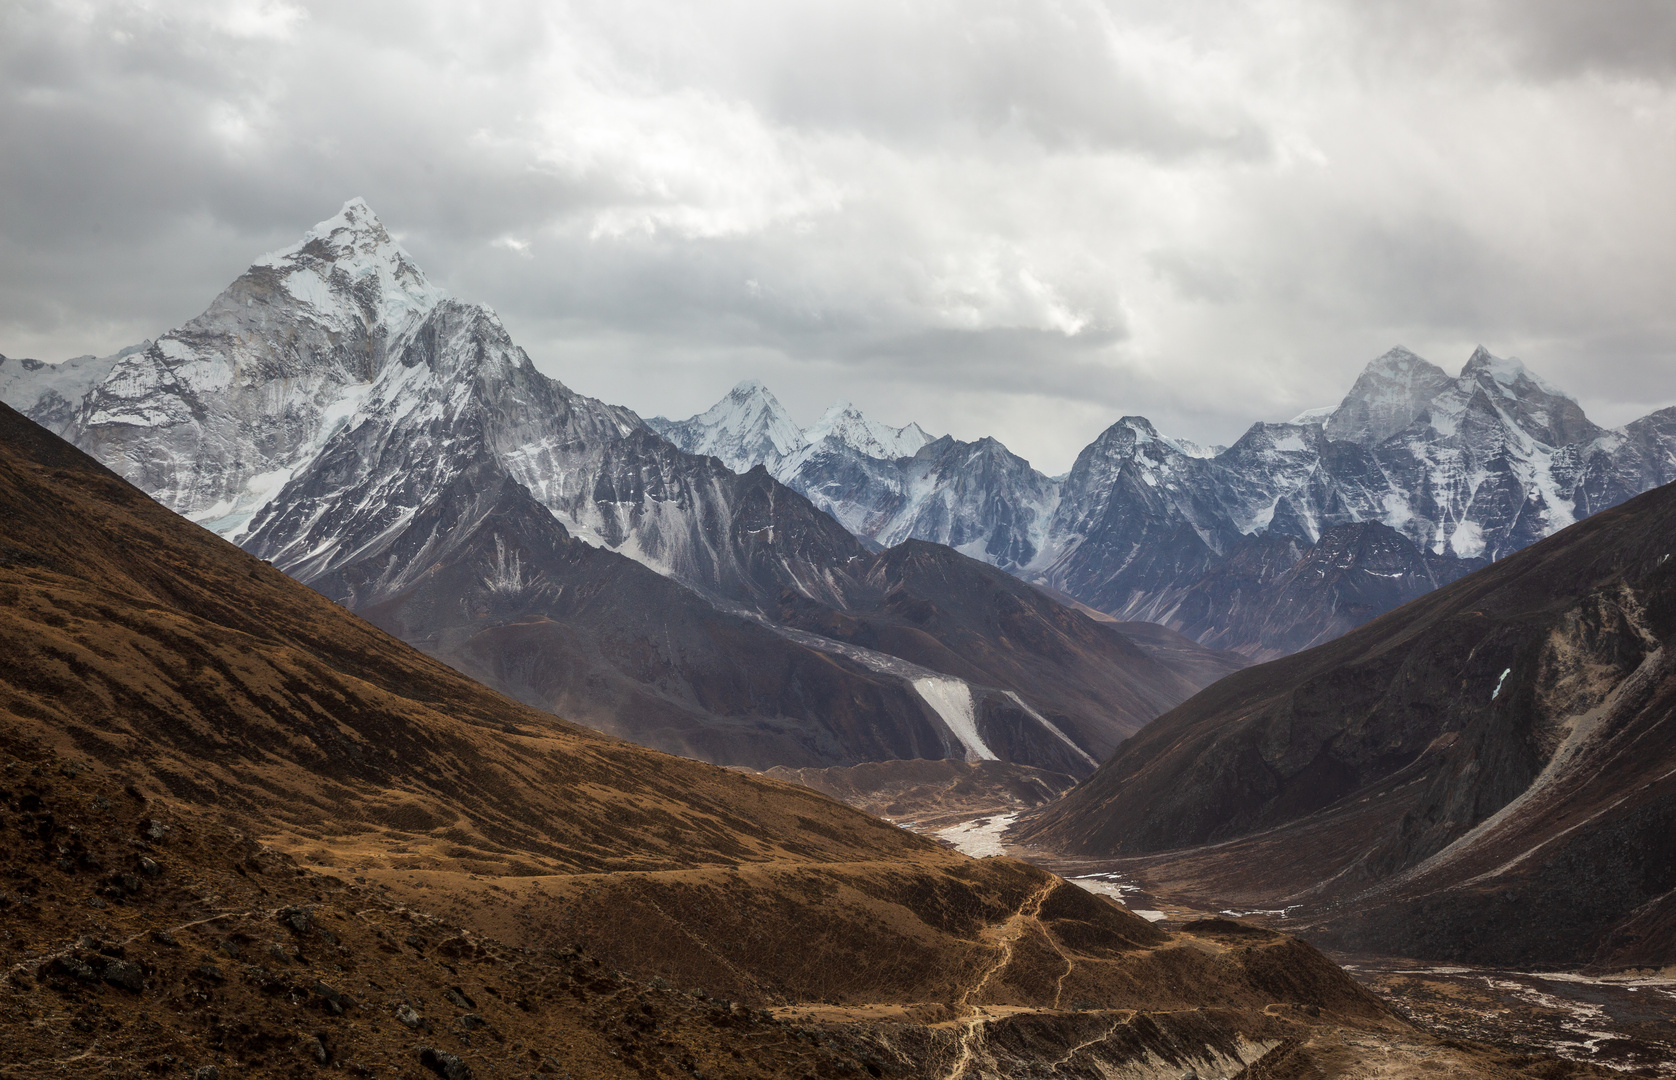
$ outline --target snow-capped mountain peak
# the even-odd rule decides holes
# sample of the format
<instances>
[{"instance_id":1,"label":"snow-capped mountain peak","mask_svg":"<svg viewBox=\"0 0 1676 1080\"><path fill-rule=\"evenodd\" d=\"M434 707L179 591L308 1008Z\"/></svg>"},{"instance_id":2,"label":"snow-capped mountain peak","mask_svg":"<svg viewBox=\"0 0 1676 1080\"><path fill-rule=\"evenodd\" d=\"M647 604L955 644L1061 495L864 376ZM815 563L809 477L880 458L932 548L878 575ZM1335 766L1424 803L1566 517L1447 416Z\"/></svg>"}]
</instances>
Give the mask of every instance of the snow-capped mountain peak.
<instances>
[{"instance_id":1,"label":"snow-capped mountain peak","mask_svg":"<svg viewBox=\"0 0 1676 1080\"><path fill-rule=\"evenodd\" d=\"M1475 381L1487 387L1492 384L1506 397L1516 397L1536 392L1548 397L1576 401L1572 396L1544 379L1516 357L1498 357L1479 345L1461 371L1461 379Z\"/></svg>"},{"instance_id":2,"label":"snow-capped mountain peak","mask_svg":"<svg viewBox=\"0 0 1676 1080\"><path fill-rule=\"evenodd\" d=\"M816 445L829 438L833 438L869 457L892 460L911 456L933 439L914 422L902 428L894 428L869 418L849 401L839 401L830 407L803 435L809 444Z\"/></svg>"},{"instance_id":3,"label":"snow-capped mountain peak","mask_svg":"<svg viewBox=\"0 0 1676 1080\"><path fill-rule=\"evenodd\" d=\"M684 421L678 422L659 417L648 420L648 425L687 452L717 457L735 472L745 473L758 464L766 464L772 471L779 461L806 446L802 431L777 399L759 380L747 379L739 383L711 408Z\"/></svg>"},{"instance_id":4,"label":"snow-capped mountain peak","mask_svg":"<svg viewBox=\"0 0 1676 1080\"><path fill-rule=\"evenodd\" d=\"M1536 442L1551 447L1590 440L1602 434L1604 430L1589 421L1576 400L1539 376L1516 358L1497 357L1479 345L1463 368L1459 380L1458 398L1465 401L1478 389L1485 394L1489 405L1497 411L1506 423Z\"/></svg>"},{"instance_id":5,"label":"snow-capped mountain peak","mask_svg":"<svg viewBox=\"0 0 1676 1080\"><path fill-rule=\"evenodd\" d=\"M347 201L336 215L315 225L298 242L259 258L252 267L279 270L283 287L291 296L328 314L341 307L345 284L368 321L391 327L416 321L443 299L446 294L427 280L422 270L391 236L365 200L358 197Z\"/></svg>"},{"instance_id":6,"label":"snow-capped mountain peak","mask_svg":"<svg viewBox=\"0 0 1676 1080\"><path fill-rule=\"evenodd\" d=\"M1433 399L1451 387L1455 381L1443 369L1398 345L1369 363L1339 406L1325 422L1323 430L1327 438L1373 446L1401 431L1416 419Z\"/></svg>"},{"instance_id":7,"label":"snow-capped mountain peak","mask_svg":"<svg viewBox=\"0 0 1676 1080\"><path fill-rule=\"evenodd\" d=\"M260 258L187 325L161 335L149 348L122 357L88 393L64 433L73 441L112 462L117 471L179 512L226 535L239 535L249 520L355 411L357 403L390 361L401 356L446 295L431 283L362 199L353 199L294 244Z\"/></svg>"}]
</instances>

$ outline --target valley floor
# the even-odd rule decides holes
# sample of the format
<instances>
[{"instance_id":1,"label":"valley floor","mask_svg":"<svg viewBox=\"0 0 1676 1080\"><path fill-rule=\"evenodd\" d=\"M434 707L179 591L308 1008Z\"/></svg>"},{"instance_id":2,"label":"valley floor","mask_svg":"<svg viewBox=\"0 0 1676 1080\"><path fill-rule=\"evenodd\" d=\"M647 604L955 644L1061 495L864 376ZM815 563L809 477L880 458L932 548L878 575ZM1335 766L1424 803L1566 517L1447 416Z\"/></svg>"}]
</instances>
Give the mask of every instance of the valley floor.
<instances>
[{"instance_id":1,"label":"valley floor","mask_svg":"<svg viewBox=\"0 0 1676 1080\"><path fill-rule=\"evenodd\" d=\"M1491 1044L1514 1052L1544 1052L1641 1076L1676 1076L1676 969L1596 977L1573 972L1525 972L1471 965L1435 963L1397 957L1324 952L1406 1018L1446 1039ZM1285 911L1220 908L1148 891L1135 868L1124 861L1065 857L1004 842L1003 835L1017 814L998 813L956 822L941 820L924 831L972 856L1007 855L1027 860L1088 890L1115 899L1134 912L1169 929L1218 914L1292 933Z\"/></svg>"}]
</instances>

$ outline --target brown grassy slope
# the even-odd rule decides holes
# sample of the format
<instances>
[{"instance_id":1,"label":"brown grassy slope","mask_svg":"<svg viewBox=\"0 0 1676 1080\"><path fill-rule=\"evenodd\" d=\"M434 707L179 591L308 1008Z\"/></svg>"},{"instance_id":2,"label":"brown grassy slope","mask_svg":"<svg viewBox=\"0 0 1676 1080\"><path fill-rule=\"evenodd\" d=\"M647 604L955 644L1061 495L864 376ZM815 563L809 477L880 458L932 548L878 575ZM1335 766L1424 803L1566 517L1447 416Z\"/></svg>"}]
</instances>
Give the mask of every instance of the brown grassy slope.
<instances>
[{"instance_id":1,"label":"brown grassy slope","mask_svg":"<svg viewBox=\"0 0 1676 1080\"><path fill-rule=\"evenodd\" d=\"M1200 924L1169 946L1137 951L1152 967L1092 989L1106 998L1144 1003L1138 1010L1077 1000L1074 1008L1028 1010L985 1004L980 1027L967 1028L949 1002L846 1010L818 1005L768 1010L636 972L574 947L521 948L398 900L376 885L318 875L217 822L125 790L112 770L83 765L0 728L0 1014L4 1020L0 1076L290 1078L321 1076L458 1077L945 1077L954 1073L964 1037L976 1030L967 1077L1047 1075L1066 1077L1227 1075L1268 1047L1253 1076L1604 1076L1604 1072L1434 1041L1365 1010L1355 1024L1312 1001L1337 975L1290 938L1221 921ZM1057 940L1014 931L1067 923L1052 901L1080 891L1061 885L1041 904L1047 923L1002 923L991 940L1020 956L983 1003L1049 991L1023 985L1033 967L1023 955ZM1202 974L1181 965L1195 955L1206 964L1238 957L1254 985L1174 1008ZM626 911L612 921L611 932L649 946L655 939L634 933L644 912ZM570 876L578 893L655 874ZM913 961L877 948L872 965ZM1278 993L1287 996L1262 1008L1239 1004ZM1090 992L1087 983L1066 981L1066 995Z\"/></svg>"},{"instance_id":2,"label":"brown grassy slope","mask_svg":"<svg viewBox=\"0 0 1676 1080\"><path fill-rule=\"evenodd\" d=\"M0 706L10 723L101 762L133 770L144 791L261 818L265 831L298 843L349 833L392 829L431 839L434 856L462 865L519 859L549 871L658 868L777 858L831 860L909 857L932 845L806 791L631 747L512 702L408 647L206 531L191 526L79 453L9 411L0 416Z\"/></svg>"},{"instance_id":3,"label":"brown grassy slope","mask_svg":"<svg viewBox=\"0 0 1676 1080\"><path fill-rule=\"evenodd\" d=\"M1015 860L969 860L805 790L659 754L573 728L470 683L167 511L15 414L0 410L0 872L7 877L3 1008L13 1034L0 1054L0 1074L31 1075L44 1066L114 1075L167 1075L214 1063L224 1077L311 1075L321 1061L357 1074L418 1076L421 1046L458 1056L480 1076L577 1075L1003 1075L1064 1059L1074 1076L1146 1061L1232 1070L1274 1045L1345 1029L1408 1046L1423 1042L1308 946L1277 934L1225 943L1214 933L1168 935L1111 904ZM834 1009L799 1029L761 1017L761 1005ZM287 927L284 907L313 907L311 930ZM340 868L343 880L297 868L289 855ZM429 1030L402 1021L404 1003L432 1022ZM701 1004L720 994L759 1010ZM711 993L670 996L669 984Z\"/></svg>"},{"instance_id":4,"label":"brown grassy slope","mask_svg":"<svg viewBox=\"0 0 1676 1080\"><path fill-rule=\"evenodd\" d=\"M107 770L74 767L66 758L0 733L0 818L4 823L0 933L0 1076L60 1075L136 1080L201 1076L212 1067L220 1080L320 1076L431 1077L421 1060L424 1048L459 1060L476 1077L690 1075L764 1078L829 1073L839 1061L848 1075L899 1073L875 1042L840 1031L825 1051L764 1012L627 978L595 957L570 950L531 953L469 935L455 924L393 901L379 889L303 872L292 861L215 822L130 793Z\"/></svg>"}]
</instances>

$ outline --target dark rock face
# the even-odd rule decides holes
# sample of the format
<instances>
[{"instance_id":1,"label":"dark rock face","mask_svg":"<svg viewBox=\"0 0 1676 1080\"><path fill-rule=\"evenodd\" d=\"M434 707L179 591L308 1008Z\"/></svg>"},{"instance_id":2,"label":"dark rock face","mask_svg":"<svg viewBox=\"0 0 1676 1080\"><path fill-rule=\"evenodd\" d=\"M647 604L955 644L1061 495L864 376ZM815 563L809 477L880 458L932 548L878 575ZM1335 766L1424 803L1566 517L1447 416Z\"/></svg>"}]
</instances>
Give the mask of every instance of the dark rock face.
<instances>
[{"instance_id":1,"label":"dark rock face","mask_svg":"<svg viewBox=\"0 0 1676 1080\"><path fill-rule=\"evenodd\" d=\"M965 443L946 436L922 446L912 457L887 461L867 457L848 445L829 441L781 473L783 480L859 534L885 547L917 538L943 544L1012 572L1028 566L1039 554L1057 495L1056 485L991 437Z\"/></svg>"},{"instance_id":2,"label":"dark rock face","mask_svg":"<svg viewBox=\"0 0 1676 1080\"><path fill-rule=\"evenodd\" d=\"M1406 605L1329 644L1239 672L1148 726L1070 796L1029 824L1031 838L1078 852L1155 855L1155 871L1206 893L1273 907L1291 904L1321 938L1351 948L1509 964L1671 962L1676 952L1650 935L1668 919L1667 896L1676 881L1676 677L1669 646L1676 631L1676 487L1665 487L1633 499ZM1200 857L1191 849L1210 842L1222 845Z\"/></svg>"},{"instance_id":3,"label":"dark rock face","mask_svg":"<svg viewBox=\"0 0 1676 1080\"><path fill-rule=\"evenodd\" d=\"M316 584L368 597L359 609L375 623L521 700L658 749L703 759L765 768L783 762L811 765L899 757L942 757L959 749L933 714L905 682L788 639L758 621L723 612L682 585L620 555L576 541L517 482L484 469L481 476L462 478L382 552ZM426 567L387 591L351 580L387 560L389 566Z\"/></svg>"},{"instance_id":4,"label":"dark rock face","mask_svg":"<svg viewBox=\"0 0 1676 1080\"><path fill-rule=\"evenodd\" d=\"M1468 572L1483 561L1454 559L1424 553L1403 535L1375 521L1337 525L1324 532L1317 544L1299 551L1295 543L1252 537L1236 545L1231 557L1190 590L1182 608L1202 612L1197 625L1188 623L1207 644L1261 659L1282 656L1329 641ZM1280 569L1295 556L1290 568Z\"/></svg>"}]
</instances>

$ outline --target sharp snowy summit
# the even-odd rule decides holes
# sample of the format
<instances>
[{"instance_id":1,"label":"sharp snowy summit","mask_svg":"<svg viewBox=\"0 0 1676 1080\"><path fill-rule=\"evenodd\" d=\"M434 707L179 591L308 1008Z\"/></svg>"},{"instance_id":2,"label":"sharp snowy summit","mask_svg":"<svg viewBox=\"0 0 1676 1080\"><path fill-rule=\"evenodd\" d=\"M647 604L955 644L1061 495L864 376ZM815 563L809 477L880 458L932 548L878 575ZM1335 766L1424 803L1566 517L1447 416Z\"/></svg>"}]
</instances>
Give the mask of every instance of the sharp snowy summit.
<instances>
[{"instance_id":1,"label":"sharp snowy summit","mask_svg":"<svg viewBox=\"0 0 1676 1080\"><path fill-rule=\"evenodd\" d=\"M89 391L64 434L178 512L228 535L239 536L249 520L354 412L358 396L404 347L443 297L389 234L364 202L356 198L289 248L262 257L220 294L202 315L120 359Z\"/></svg>"},{"instance_id":2,"label":"sharp snowy summit","mask_svg":"<svg viewBox=\"0 0 1676 1080\"><path fill-rule=\"evenodd\" d=\"M649 420L647 424L681 448L692 453L713 455L740 473L760 464L781 478L795 474L798 462L821 450L847 450L868 458L894 459L911 456L933 439L915 423L898 429L869 418L847 400L835 403L807 430L799 427L773 394L758 380L745 380L705 412L679 422L660 417Z\"/></svg>"},{"instance_id":3,"label":"sharp snowy summit","mask_svg":"<svg viewBox=\"0 0 1676 1080\"><path fill-rule=\"evenodd\" d=\"M803 432L762 385L742 384L709 412L659 434L630 410L585 397L538 371L492 311L437 290L362 200L353 200L290 247L259 259L190 323L113 357L52 364L0 361L6 400L52 425L137 486L414 644L522 700L654 746L730 764L820 766L897 758L990 757L1079 776L1142 723L1192 694L1221 662L1181 639L1169 645L1084 617L998 569L936 545L909 542L883 554L777 478L815 460L916 460L937 444L917 428L891 429L842 404Z\"/></svg>"}]
</instances>

